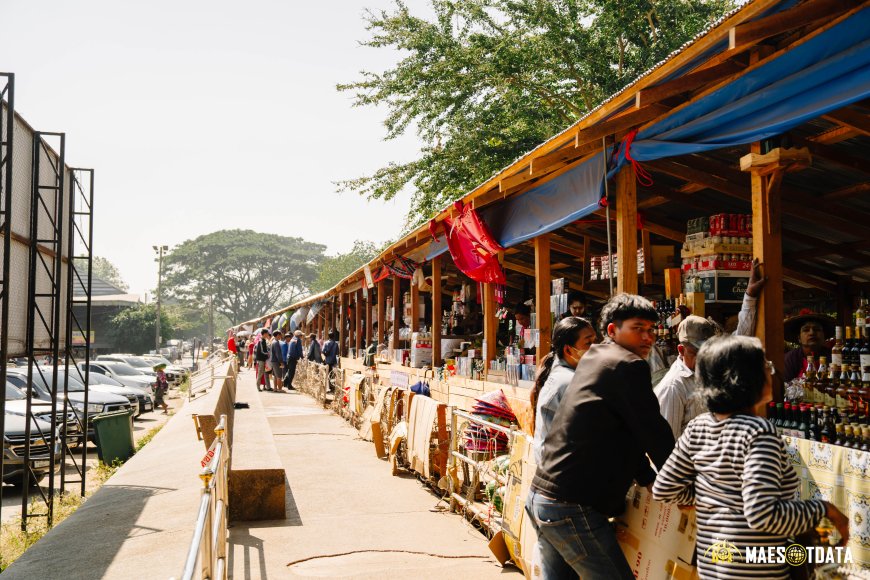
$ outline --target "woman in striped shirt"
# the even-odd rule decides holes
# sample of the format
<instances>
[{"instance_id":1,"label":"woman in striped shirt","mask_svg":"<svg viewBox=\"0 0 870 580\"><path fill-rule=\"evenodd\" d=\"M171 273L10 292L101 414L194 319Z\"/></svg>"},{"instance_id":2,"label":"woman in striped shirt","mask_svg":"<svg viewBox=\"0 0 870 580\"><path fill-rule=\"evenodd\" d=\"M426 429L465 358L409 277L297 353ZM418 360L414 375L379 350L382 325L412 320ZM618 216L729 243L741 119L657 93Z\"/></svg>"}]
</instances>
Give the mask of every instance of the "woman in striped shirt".
<instances>
[{"instance_id":1,"label":"woman in striped shirt","mask_svg":"<svg viewBox=\"0 0 870 580\"><path fill-rule=\"evenodd\" d=\"M699 351L696 364L702 395L710 412L703 413L689 423L655 481L653 495L656 500L696 506L698 530L696 551L700 578L789 578L789 565L777 562L746 562L747 551L772 550L790 545L788 538L811 530L825 514L835 525L846 542L848 538L848 520L834 505L822 500L795 500L799 480L786 455L783 443L770 423L753 412L757 404L770 399L772 364L766 361L759 339L739 336L724 336L709 340Z\"/></svg>"}]
</instances>

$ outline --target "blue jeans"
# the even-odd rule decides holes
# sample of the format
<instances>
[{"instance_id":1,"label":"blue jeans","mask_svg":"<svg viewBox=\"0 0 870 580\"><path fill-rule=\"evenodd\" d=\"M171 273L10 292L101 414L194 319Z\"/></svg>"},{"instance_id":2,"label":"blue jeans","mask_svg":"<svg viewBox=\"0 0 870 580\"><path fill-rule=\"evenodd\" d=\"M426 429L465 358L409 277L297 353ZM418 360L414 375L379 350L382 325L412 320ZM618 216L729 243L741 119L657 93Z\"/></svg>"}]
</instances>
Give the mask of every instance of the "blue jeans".
<instances>
[{"instance_id":1,"label":"blue jeans","mask_svg":"<svg viewBox=\"0 0 870 580\"><path fill-rule=\"evenodd\" d=\"M607 517L590 507L547 499L533 489L529 493L526 504L526 511L537 534L538 549L541 555L542 577L546 580L578 577L584 580L634 580L634 576L619 546L614 529Z\"/></svg>"}]
</instances>

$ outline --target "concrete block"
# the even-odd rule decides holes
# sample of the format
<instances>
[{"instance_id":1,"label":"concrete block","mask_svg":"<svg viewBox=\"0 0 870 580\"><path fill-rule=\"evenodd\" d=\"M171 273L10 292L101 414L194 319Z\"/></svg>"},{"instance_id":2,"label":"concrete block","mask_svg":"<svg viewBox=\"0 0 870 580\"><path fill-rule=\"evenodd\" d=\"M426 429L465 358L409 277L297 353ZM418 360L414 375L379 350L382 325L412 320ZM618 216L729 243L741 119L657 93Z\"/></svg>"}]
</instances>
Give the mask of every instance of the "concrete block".
<instances>
[{"instance_id":1,"label":"concrete block","mask_svg":"<svg viewBox=\"0 0 870 580\"><path fill-rule=\"evenodd\" d=\"M271 468L235 470L231 470L229 474L229 518L231 522L238 521L281 520L286 518L285 496L286 492L286 479L283 467Z\"/></svg>"}]
</instances>

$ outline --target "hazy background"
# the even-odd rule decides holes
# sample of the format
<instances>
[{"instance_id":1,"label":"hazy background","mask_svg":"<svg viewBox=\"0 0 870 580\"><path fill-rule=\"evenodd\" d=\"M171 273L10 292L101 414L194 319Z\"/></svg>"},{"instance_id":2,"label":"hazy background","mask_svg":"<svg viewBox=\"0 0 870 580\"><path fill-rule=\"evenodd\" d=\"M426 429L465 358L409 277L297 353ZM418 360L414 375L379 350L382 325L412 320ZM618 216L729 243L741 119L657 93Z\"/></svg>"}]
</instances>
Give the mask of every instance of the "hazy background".
<instances>
[{"instance_id":1,"label":"hazy background","mask_svg":"<svg viewBox=\"0 0 870 580\"><path fill-rule=\"evenodd\" d=\"M413 137L383 143L382 110L351 108L351 94L337 92L334 84L358 79L360 70L383 70L399 57L394 51L357 46L366 36L363 10L392 7L390 0L345 0L308 3L285 0L212 1L0 0L0 71L16 73L16 109L36 130L66 132L68 166L95 168L95 254L115 262L133 293L143 294L157 286L153 245L174 245L186 239L220 229L239 228L290 235L325 244L329 253L347 251L356 238L379 242L395 236L403 225L408 196L389 202L368 202L353 193L338 195L332 182L372 172L389 160L413 159L419 146ZM407 0L412 10L426 6L425 0Z\"/></svg>"}]
</instances>

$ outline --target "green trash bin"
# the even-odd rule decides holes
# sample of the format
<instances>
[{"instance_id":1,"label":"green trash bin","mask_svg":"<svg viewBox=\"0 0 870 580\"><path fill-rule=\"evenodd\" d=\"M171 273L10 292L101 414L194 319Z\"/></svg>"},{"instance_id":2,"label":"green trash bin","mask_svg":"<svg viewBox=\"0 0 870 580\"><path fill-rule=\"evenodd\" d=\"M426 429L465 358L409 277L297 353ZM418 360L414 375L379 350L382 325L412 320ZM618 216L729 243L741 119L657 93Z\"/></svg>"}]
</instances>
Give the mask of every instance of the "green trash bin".
<instances>
[{"instance_id":1,"label":"green trash bin","mask_svg":"<svg viewBox=\"0 0 870 580\"><path fill-rule=\"evenodd\" d=\"M132 419L134 410L112 412L95 416L91 421L94 427L98 456L103 463L110 465L117 460L124 462L135 453Z\"/></svg>"}]
</instances>

